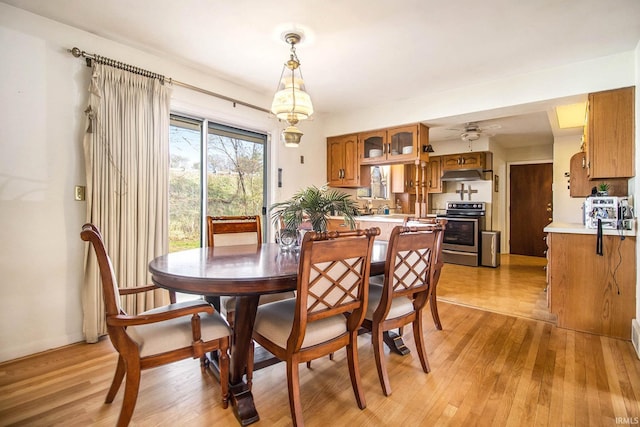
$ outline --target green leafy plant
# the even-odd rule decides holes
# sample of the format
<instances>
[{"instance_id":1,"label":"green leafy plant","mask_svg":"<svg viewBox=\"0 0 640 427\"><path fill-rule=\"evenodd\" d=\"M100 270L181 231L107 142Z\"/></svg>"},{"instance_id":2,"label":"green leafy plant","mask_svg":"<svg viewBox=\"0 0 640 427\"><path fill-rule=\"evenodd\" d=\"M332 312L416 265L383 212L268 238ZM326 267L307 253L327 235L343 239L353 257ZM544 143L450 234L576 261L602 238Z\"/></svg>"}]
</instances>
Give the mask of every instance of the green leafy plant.
<instances>
[{"instance_id":1,"label":"green leafy plant","mask_svg":"<svg viewBox=\"0 0 640 427\"><path fill-rule=\"evenodd\" d=\"M298 229L303 222L310 222L314 231L326 231L329 216L336 215L342 215L346 224L351 228L355 227L354 217L358 211L357 204L349 195L333 189L328 189L327 185L320 187L312 186L305 188L296 193L288 200L276 203L270 207L271 217L274 225L279 229L281 219L287 229Z\"/></svg>"},{"instance_id":2,"label":"green leafy plant","mask_svg":"<svg viewBox=\"0 0 640 427\"><path fill-rule=\"evenodd\" d=\"M610 187L609 183L603 182L598 185L598 191L601 192L608 192Z\"/></svg>"}]
</instances>

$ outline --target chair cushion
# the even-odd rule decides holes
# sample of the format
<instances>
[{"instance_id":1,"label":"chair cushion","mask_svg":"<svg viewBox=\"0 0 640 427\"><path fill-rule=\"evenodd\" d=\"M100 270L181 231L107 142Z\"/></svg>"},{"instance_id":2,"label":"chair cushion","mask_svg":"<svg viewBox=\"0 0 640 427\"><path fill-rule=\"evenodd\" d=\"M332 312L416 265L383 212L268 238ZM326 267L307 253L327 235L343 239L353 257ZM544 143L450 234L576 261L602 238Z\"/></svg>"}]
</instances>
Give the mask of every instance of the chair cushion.
<instances>
[{"instance_id":1,"label":"chair cushion","mask_svg":"<svg viewBox=\"0 0 640 427\"><path fill-rule=\"evenodd\" d=\"M172 350L191 346L193 341L191 322L191 315L184 316L156 323L127 327L127 333L138 345L141 357L157 354ZM204 313L200 313L201 323L201 337L204 342L218 339L222 337L231 335L231 331L226 322L216 311L211 315ZM167 309L165 307L160 307L142 313L147 314L156 312Z\"/></svg>"},{"instance_id":2,"label":"chair cushion","mask_svg":"<svg viewBox=\"0 0 640 427\"><path fill-rule=\"evenodd\" d=\"M413 303L407 296L402 296L393 298L389 312L387 315L385 320L403 316L411 313L414 309ZM367 309L365 316L366 319L371 320L373 319L373 315L380 302L383 286L371 282L372 277L370 281L369 293Z\"/></svg>"},{"instance_id":3,"label":"chair cushion","mask_svg":"<svg viewBox=\"0 0 640 427\"><path fill-rule=\"evenodd\" d=\"M272 302L290 298L295 298L295 291L290 291L286 292L272 294L267 294L261 295L259 301L259 305L266 304ZM232 296L220 296L221 304L221 311L223 315L235 311L235 306L236 298Z\"/></svg>"},{"instance_id":4,"label":"chair cushion","mask_svg":"<svg viewBox=\"0 0 640 427\"><path fill-rule=\"evenodd\" d=\"M270 303L259 306L254 327L254 331L261 335L282 348L286 348L288 339L291 332L294 316L296 299L288 299ZM302 348L309 347L332 339L347 332L346 317L342 314L318 320L314 322L308 323Z\"/></svg>"}]
</instances>

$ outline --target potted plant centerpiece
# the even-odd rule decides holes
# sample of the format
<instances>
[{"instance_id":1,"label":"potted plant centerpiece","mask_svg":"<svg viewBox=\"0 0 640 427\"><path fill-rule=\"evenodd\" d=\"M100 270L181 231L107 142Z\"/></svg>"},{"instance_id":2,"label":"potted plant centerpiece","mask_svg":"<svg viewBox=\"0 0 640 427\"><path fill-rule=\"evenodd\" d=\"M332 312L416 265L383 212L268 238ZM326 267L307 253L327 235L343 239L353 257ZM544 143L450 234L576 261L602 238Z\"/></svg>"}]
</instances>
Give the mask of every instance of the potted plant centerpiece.
<instances>
[{"instance_id":1,"label":"potted plant centerpiece","mask_svg":"<svg viewBox=\"0 0 640 427\"><path fill-rule=\"evenodd\" d=\"M604 182L603 182L598 185L598 192L597 192L599 196L608 196L608 192L610 188L610 186L608 183Z\"/></svg>"},{"instance_id":2,"label":"potted plant centerpiece","mask_svg":"<svg viewBox=\"0 0 640 427\"><path fill-rule=\"evenodd\" d=\"M321 187L311 186L303 189L294 194L290 199L273 204L270 209L272 221L278 230L281 226L290 230L299 230L303 224L309 223L314 231L327 231L327 224L330 215L342 215L346 224L351 228L355 227L354 217L358 211L357 203L349 195L334 189L328 189L326 184Z\"/></svg>"}]
</instances>

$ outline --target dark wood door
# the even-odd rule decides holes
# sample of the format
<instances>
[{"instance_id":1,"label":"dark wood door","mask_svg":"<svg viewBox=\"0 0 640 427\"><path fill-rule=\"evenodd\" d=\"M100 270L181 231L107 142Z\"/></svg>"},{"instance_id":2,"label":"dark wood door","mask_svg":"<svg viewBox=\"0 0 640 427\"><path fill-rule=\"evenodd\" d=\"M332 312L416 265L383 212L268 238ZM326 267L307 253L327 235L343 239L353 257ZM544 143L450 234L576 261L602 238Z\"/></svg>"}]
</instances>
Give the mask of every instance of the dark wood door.
<instances>
[{"instance_id":1,"label":"dark wood door","mask_svg":"<svg viewBox=\"0 0 640 427\"><path fill-rule=\"evenodd\" d=\"M539 164L515 165L510 166L510 253L515 254L544 257L547 248L544 238L545 234L542 229L552 221L552 195L553 165L549 163Z\"/></svg>"}]
</instances>

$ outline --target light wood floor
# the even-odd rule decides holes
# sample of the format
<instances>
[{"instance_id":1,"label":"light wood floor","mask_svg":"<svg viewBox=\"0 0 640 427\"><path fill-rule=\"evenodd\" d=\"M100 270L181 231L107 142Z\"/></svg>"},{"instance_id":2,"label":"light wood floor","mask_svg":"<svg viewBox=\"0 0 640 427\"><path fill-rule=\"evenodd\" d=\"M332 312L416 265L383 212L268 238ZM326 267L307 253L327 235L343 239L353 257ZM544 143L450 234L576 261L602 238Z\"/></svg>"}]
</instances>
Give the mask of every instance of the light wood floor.
<instances>
[{"instance_id":1,"label":"light wood floor","mask_svg":"<svg viewBox=\"0 0 640 427\"><path fill-rule=\"evenodd\" d=\"M556 323L556 317L550 313L547 306L546 281L546 258L504 254L501 257L501 264L499 268L483 267L472 267L449 264L445 264L442 271L437 293L440 300L505 314L552 322Z\"/></svg>"},{"instance_id":2,"label":"light wood floor","mask_svg":"<svg viewBox=\"0 0 640 427\"><path fill-rule=\"evenodd\" d=\"M367 409L358 409L350 386L344 349L337 353L333 361L325 358L314 361L311 370L301 365L301 392L306 426L458 426L483 425L506 426L608 426L637 424L640 416L640 364L630 342L559 329L549 322L497 313L494 306L489 312L443 301L438 303L444 330L436 331L430 316L425 316L425 336L432 372L424 375L413 353L404 357L388 353L387 358L393 394L385 398L380 389L368 335L359 337L359 358L367 402ZM111 426L115 424L122 400L122 389L111 406L103 403L115 367L116 355L108 339L96 344L78 344L0 365L0 425L18 425ZM211 375L200 373L198 361L188 360L143 372L140 393L131 425L140 426L238 426L231 409L223 410L220 405L219 385ZM255 426L287 426L291 424L284 365L278 364L255 373L253 393L261 419ZM465 273L501 277L513 266L514 271L523 268L511 261L501 270L478 269ZM404 332L409 349L415 349L410 329ZM446 265L441 282L456 269ZM485 284L490 288L498 284Z\"/></svg>"}]
</instances>

